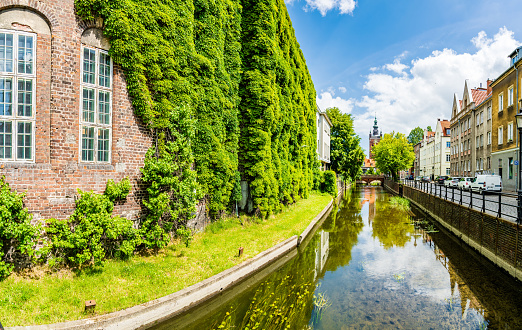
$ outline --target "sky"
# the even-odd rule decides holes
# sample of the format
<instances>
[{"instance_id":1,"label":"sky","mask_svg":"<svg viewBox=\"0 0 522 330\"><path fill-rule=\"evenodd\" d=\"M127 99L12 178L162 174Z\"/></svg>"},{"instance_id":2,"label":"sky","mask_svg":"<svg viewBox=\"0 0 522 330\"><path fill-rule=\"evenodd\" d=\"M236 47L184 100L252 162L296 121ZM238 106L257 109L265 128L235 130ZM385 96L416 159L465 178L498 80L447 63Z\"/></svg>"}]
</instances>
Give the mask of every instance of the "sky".
<instances>
[{"instance_id":1,"label":"sky","mask_svg":"<svg viewBox=\"0 0 522 330\"><path fill-rule=\"evenodd\" d=\"M471 87L486 87L486 79L495 79L509 67L509 54L522 44L522 4L519 0L487 1L449 0L427 1L397 0L285 0L297 39L303 52L317 92L317 102L320 108L337 107L343 112L352 114L356 132L361 138L361 145L368 154L369 135L375 115L382 133L399 132L407 135L415 126L436 128L437 119L450 119L454 92L461 100L466 79Z\"/></svg>"}]
</instances>

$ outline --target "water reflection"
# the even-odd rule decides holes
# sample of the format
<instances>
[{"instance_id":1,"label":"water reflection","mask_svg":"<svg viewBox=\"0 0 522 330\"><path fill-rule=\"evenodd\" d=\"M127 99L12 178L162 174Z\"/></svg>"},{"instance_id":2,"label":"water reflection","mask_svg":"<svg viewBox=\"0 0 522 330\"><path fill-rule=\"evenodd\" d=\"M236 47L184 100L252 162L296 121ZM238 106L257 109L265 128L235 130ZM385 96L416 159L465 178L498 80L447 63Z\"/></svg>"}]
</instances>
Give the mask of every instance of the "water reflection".
<instances>
[{"instance_id":1,"label":"water reflection","mask_svg":"<svg viewBox=\"0 0 522 330\"><path fill-rule=\"evenodd\" d=\"M333 210L303 252L249 290L242 292L235 300L224 303L210 316L196 321L192 315L191 329L215 328L233 329L305 329L395 329L399 328L418 329L522 329L520 309L522 293L519 283L500 271L439 229L415 208L411 211L391 206L389 194L374 186L350 191L341 202L339 209ZM157 328L176 328L171 322Z\"/></svg>"}]
</instances>

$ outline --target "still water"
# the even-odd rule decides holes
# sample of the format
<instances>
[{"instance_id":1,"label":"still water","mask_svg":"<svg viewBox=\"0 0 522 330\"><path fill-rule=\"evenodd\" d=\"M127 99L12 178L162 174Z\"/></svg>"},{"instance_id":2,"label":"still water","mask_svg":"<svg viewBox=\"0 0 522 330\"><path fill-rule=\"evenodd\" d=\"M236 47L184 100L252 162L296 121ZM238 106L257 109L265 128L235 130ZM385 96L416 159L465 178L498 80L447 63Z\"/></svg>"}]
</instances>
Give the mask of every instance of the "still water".
<instances>
[{"instance_id":1,"label":"still water","mask_svg":"<svg viewBox=\"0 0 522 330\"><path fill-rule=\"evenodd\" d=\"M305 248L283 265L232 295L233 299L217 300L207 306L160 325L158 329L186 328L191 329L522 329L522 285L499 270L448 234L417 209L401 206L397 199L377 187L359 187L346 193L339 206L331 212Z\"/></svg>"}]
</instances>

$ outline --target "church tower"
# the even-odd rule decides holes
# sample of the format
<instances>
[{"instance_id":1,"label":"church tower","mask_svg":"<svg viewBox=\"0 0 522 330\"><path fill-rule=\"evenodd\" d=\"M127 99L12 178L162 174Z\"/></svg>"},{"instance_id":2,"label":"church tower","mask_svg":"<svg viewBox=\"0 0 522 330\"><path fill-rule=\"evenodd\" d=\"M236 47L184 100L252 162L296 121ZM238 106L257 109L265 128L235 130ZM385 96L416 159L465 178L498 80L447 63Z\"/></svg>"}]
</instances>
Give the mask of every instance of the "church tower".
<instances>
[{"instance_id":1,"label":"church tower","mask_svg":"<svg viewBox=\"0 0 522 330\"><path fill-rule=\"evenodd\" d=\"M376 116L374 122L373 130L369 135L369 158L372 159L373 159L373 155L372 150L373 146L379 143L382 137L382 132L379 132Z\"/></svg>"}]
</instances>

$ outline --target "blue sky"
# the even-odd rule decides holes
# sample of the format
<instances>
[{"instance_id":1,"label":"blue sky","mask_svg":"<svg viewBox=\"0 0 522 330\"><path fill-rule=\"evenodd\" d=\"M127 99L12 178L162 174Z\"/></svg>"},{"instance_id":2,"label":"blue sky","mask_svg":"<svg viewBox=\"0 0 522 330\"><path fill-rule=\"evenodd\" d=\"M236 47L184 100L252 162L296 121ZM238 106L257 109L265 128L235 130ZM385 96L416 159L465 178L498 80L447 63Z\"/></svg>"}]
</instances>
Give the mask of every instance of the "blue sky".
<instances>
[{"instance_id":1,"label":"blue sky","mask_svg":"<svg viewBox=\"0 0 522 330\"><path fill-rule=\"evenodd\" d=\"M435 127L438 118L449 120L454 92L461 98L465 80L469 79L471 87L485 86L488 78L494 79L509 66L508 54L522 43L522 2L513 0L495 1L458 1L352 0L285 0L295 31L297 39L301 46L318 95L318 103L321 108L335 106L354 116L356 132L362 137L361 146L368 150L368 134L373 124L373 114L377 115L380 127L384 132L399 131L406 134L414 127Z\"/></svg>"}]
</instances>

